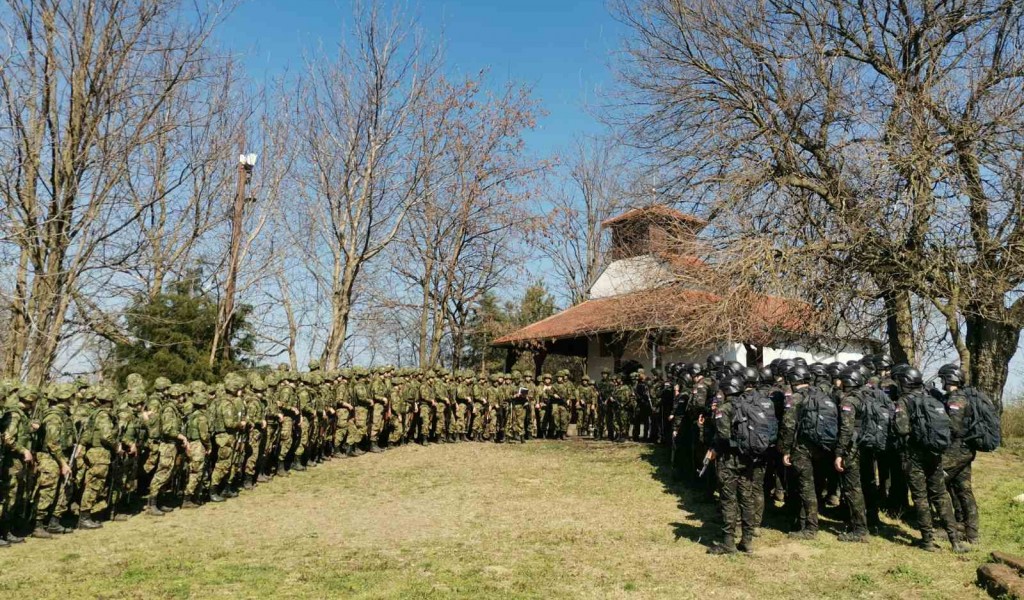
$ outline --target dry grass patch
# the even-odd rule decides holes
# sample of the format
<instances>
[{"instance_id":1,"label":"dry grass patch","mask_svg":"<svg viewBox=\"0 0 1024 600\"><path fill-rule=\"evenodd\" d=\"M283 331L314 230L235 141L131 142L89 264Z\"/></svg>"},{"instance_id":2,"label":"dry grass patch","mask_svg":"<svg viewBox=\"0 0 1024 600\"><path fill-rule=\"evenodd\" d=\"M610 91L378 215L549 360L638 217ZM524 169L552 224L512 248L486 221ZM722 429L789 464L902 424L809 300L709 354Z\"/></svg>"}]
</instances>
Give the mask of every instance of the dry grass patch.
<instances>
[{"instance_id":1,"label":"dry grass patch","mask_svg":"<svg viewBox=\"0 0 1024 600\"><path fill-rule=\"evenodd\" d=\"M910 532L900 527L899 540L875 539L867 545L844 546L828 534L811 543L793 543L778 531L766 530L755 556L708 557L703 544L715 533L714 507L673 483L662 466L668 455L644 446L577 441L506 446L475 444L402 448L388 453L340 461L264 485L234 501L157 519L145 516L51 541L35 541L0 552L0 596L15 598L244 598L249 597L464 598L806 598L821 597L984 598L984 594L971 583L985 552L995 549L1019 552L1024 543L1024 509L1008 501L1024 490L1023 462L1010 453L981 456L976 471L976 487L982 504L984 545L967 556L923 553L905 544Z\"/></svg>"}]
</instances>

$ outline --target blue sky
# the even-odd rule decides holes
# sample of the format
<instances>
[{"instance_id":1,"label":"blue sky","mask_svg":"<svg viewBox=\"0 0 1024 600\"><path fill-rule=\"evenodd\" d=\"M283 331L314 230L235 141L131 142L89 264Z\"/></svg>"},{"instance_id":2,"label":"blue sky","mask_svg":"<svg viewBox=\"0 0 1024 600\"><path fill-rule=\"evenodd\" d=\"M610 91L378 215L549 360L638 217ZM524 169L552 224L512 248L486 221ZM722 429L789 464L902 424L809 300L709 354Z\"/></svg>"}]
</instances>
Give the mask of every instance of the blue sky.
<instances>
[{"instance_id":1,"label":"blue sky","mask_svg":"<svg viewBox=\"0 0 1024 600\"><path fill-rule=\"evenodd\" d=\"M545 155L567 147L575 135L600 133L601 126L588 109L601 102L602 94L613 83L608 66L614 55L623 29L601 0L499 0L479 1L423 0L406 4L405 13L417 19L423 32L434 42L444 38L446 61L450 73L470 74L486 68L495 84L511 80L529 85L547 113L527 139L532 151ZM277 76L302 67L304 56L322 44L327 48L337 44L353 13L352 3L340 0L249 0L237 8L221 29L221 42L228 48L239 53L252 76Z\"/></svg>"}]
</instances>

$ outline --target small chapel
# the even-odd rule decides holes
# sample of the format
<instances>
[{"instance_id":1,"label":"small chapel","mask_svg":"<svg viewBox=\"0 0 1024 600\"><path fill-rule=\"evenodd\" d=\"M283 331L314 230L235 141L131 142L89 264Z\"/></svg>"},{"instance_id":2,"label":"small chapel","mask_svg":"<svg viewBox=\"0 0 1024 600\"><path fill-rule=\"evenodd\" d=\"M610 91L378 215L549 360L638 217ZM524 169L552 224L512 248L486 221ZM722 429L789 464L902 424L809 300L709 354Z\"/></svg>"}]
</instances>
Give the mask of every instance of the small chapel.
<instances>
[{"instance_id":1,"label":"small chapel","mask_svg":"<svg viewBox=\"0 0 1024 600\"><path fill-rule=\"evenodd\" d=\"M553 354L585 357L587 375L597 379L603 369L620 370L625 364L639 365L648 370L676 362L703 362L707 355L716 353L749 366L762 366L777 358L803 358L809 362L846 362L876 351L876 340L824 339L808 330L814 320L809 306L799 301L773 296L758 296L746 305L744 317L734 340L727 322L725 338L691 347L681 347L676 330L685 326L687 311L703 310L721 299L698 284L680 284L680 272L692 273L711 268L702 259L687 252L687 239L697 240L708 223L700 218L660 204L633 209L602 222L603 233L611 238L603 272L591 284L585 301L493 341L492 346L506 349L509 366L523 353L531 353L538 374L546 357Z\"/></svg>"}]
</instances>

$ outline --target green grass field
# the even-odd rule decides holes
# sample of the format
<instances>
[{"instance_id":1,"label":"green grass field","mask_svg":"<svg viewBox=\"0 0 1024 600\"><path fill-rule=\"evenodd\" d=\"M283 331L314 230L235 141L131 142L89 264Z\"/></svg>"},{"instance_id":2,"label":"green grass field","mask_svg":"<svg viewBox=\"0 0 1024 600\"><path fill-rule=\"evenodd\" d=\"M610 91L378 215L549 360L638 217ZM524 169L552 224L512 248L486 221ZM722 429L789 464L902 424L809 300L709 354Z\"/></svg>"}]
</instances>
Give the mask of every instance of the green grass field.
<instances>
[{"instance_id":1,"label":"green grass field","mask_svg":"<svg viewBox=\"0 0 1024 600\"><path fill-rule=\"evenodd\" d=\"M765 529L754 556L710 557L704 545L715 532L714 508L669 481L664 465L668 454L645 446L575 440L511 446L475 444L401 448L384 454L338 461L264 485L230 502L156 518L144 516L52 540L35 540L0 552L0 598L452 598L820 598L825 597L986 598L974 585L975 569L991 550L1024 551L1024 508L1009 501L1024 490L1024 458L1010 451L983 456L976 462L976 490L982 509L984 543L967 555L927 554L908 545L912 532L899 527L894 539L874 539L868 544L843 545L828 533L811 542L790 542L780 531Z\"/></svg>"}]
</instances>

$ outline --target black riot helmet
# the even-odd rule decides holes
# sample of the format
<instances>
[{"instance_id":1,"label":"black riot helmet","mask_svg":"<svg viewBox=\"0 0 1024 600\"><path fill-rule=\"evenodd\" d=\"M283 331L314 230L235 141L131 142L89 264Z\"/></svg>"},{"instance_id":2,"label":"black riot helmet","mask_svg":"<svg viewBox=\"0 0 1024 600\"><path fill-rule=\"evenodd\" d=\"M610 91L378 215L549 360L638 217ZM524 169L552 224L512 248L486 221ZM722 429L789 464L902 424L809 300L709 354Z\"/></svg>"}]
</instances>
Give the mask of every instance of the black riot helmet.
<instances>
[{"instance_id":1,"label":"black riot helmet","mask_svg":"<svg viewBox=\"0 0 1024 600\"><path fill-rule=\"evenodd\" d=\"M923 376L919 370L911 366L907 366L906 368L902 369L897 373L895 373L895 378L897 382L902 388L907 389L920 388L923 384Z\"/></svg>"},{"instance_id":2,"label":"black riot helmet","mask_svg":"<svg viewBox=\"0 0 1024 600\"><path fill-rule=\"evenodd\" d=\"M815 377L825 377L828 375L826 371L826 365L820 362L816 362L810 364L807 368L811 375Z\"/></svg>"},{"instance_id":3,"label":"black riot helmet","mask_svg":"<svg viewBox=\"0 0 1024 600\"><path fill-rule=\"evenodd\" d=\"M733 396L741 394L744 392L745 388L743 380L740 376L734 375L730 375L721 381L719 389L726 396Z\"/></svg>"},{"instance_id":4,"label":"black riot helmet","mask_svg":"<svg viewBox=\"0 0 1024 600\"><path fill-rule=\"evenodd\" d=\"M883 353L881 354L872 355L872 362L876 372L880 372L890 370L892 367L892 358Z\"/></svg>"},{"instance_id":5,"label":"black riot helmet","mask_svg":"<svg viewBox=\"0 0 1024 600\"><path fill-rule=\"evenodd\" d=\"M743 369L745 368L743 364L737 361L730 361L725 364L723 370L730 373L738 375L742 375Z\"/></svg>"},{"instance_id":6,"label":"black riot helmet","mask_svg":"<svg viewBox=\"0 0 1024 600\"><path fill-rule=\"evenodd\" d=\"M945 364L938 371L938 375L939 377L945 385L953 384L954 385L961 385L964 381L964 376L960 366L953 364Z\"/></svg>"},{"instance_id":7,"label":"black riot helmet","mask_svg":"<svg viewBox=\"0 0 1024 600\"><path fill-rule=\"evenodd\" d=\"M775 379L775 375L770 367L763 367L759 369L759 379L761 384L770 384L774 383Z\"/></svg>"},{"instance_id":8,"label":"black riot helmet","mask_svg":"<svg viewBox=\"0 0 1024 600\"><path fill-rule=\"evenodd\" d=\"M760 377L758 370L752 367L743 367L740 374L743 378L745 383L748 387L757 385L759 383Z\"/></svg>"},{"instance_id":9,"label":"black riot helmet","mask_svg":"<svg viewBox=\"0 0 1024 600\"><path fill-rule=\"evenodd\" d=\"M700 363L695 362L688 365L688 370L689 374L695 378L704 374L704 366Z\"/></svg>"},{"instance_id":10,"label":"black riot helmet","mask_svg":"<svg viewBox=\"0 0 1024 600\"><path fill-rule=\"evenodd\" d=\"M854 368L859 371L861 375L865 381L872 375L872 371L869 367L862 363L858 363Z\"/></svg>"},{"instance_id":11,"label":"black riot helmet","mask_svg":"<svg viewBox=\"0 0 1024 600\"><path fill-rule=\"evenodd\" d=\"M826 373L830 379L834 380L838 378L840 373L844 368L841 363L831 363L825 367Z\"/></svg>"},{"instance_id":12,"label":"black riot helmet","mask_svg":"<svg viewBox=\"0 0 1024 600\"><path fill-rule=\"evenodd\" d=\"M854 360L849 360L846 362L846 366L850 367L854 367L860 364L859 360L852 359Z\"/></svg>"},{"instance_id":13,"label":"black riot helmet","mask_svg":"<svg viewBox=\"0 0 1024 600\"><path fill-rule=\"evenodd\" d=\"M678 381L684 386L688 387L694 384L693 378L689 372L683 371L678 377Z\"/></svg>"},{"instance_id":14,"label":"black riot helmet","mask_svg":"<svg viewBox=\"0 0 1024 600\"><path fill-rule=\"evenodd\" d=\"M778 376L782 376L779 370L779 367L782 360L781 358L776 358L771 361L769 365L770 370L772 371L773 375Z\"/></svg>"},{"instance_id":15,"label":"black riot helmet","mask_svg":"<svg viewBox=\"0 0 1024 600\"><path fill-rule=\"evenodd\" d=\"M807 366L807 362L805 358L801 357L797 357L793 359L794 366L802 366L806 367Z\"/></svg>"},{"instance_id":16,"label":"black riot helmet","mask_svg":"<svg viewBox=\"0 0 1024 600\"><path fill-rule=\"evenodd\" d=\"M707 357L706 362L707 367L709 371L717 371L721 369L724 364L724 360L722 356L717 354L712 354Z\"/></svg>"},{"instance_id":17,"label":"black riot helmet","mask_svg":"<svg viewBox=\"0 0 1024 600\"><path fill-rule=\"evenodd\" d=\"M863 386L865 382L865 379L861 372L856 368L847 368L840 372L839 376L843 389L854 389Z\"/></svg>"},{"instance_id":18,"label":"black riot helmet","mask_svg":"<svg viewBox=\"0 0 1024 600\"><path fill-rule=\"evenodd\" d=\"M812 373L806 366L797 365L786 374L787 381L792 385L797 385L805 383L810 383L812 375Z\"/></svg>"}]
</instances>

